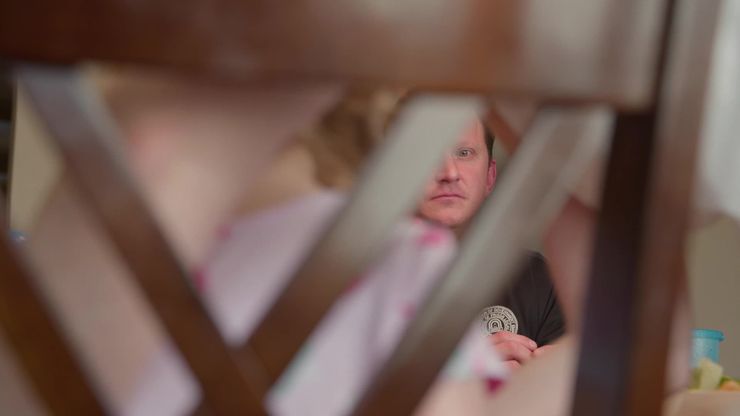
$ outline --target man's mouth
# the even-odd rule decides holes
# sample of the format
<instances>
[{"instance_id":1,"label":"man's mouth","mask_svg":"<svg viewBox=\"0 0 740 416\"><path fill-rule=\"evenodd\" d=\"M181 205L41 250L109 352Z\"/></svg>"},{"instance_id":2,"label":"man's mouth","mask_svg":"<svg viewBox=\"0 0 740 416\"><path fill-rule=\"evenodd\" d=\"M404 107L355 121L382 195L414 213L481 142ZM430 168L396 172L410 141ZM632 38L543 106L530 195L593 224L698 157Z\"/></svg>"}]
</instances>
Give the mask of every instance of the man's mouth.
<instances>
[{"instance_id":1,"label":"man's mouth","mask_svg":"<svg viewBox=\"0 0 740 416\"><path fill-rule=\"evenodd\" d=\"M456 198L463 199L465 198L461 195L457 193L442 193L434 195L430 200L434 200L446 198Z\"/></svg>"}]
</instances>

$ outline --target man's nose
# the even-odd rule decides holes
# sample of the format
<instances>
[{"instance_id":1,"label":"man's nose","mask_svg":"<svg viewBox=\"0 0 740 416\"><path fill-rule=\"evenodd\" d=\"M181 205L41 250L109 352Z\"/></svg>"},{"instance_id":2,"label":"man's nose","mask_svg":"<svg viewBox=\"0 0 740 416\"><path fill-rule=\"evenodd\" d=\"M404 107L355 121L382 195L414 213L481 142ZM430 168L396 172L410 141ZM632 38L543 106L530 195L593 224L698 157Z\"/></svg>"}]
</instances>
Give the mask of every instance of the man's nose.
<instances>
[{"instance_id":1,"label":"man's nose","mask_svg":"<svg viewBox=\"0 0 740 416\"><path fill-rule=\"evenodd\" d=\"M443 165L438 171L435 179L439 182L454 182L459 180L459 172L456 164L454 158L447 156L444 161Z\"/></svg>"}]
</instances>

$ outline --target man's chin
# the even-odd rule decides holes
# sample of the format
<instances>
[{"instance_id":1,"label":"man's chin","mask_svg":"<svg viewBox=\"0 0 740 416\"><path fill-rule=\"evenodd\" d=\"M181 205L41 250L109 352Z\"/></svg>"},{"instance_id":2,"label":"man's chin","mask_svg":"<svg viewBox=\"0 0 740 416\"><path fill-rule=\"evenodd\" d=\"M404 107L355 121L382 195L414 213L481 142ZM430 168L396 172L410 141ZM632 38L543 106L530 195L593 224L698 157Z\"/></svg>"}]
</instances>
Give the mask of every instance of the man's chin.
<instances>
[{"instance_id":1,"label":"man's chin","mask_svg":"<svg viewBox=\"0 0 740 416\"><path fill-rule=\"evenodd\" d=\"M418 215L419 217L435 224L454 229L458 228L462 223L459 218L451 216L431 215L424 215L423 213Z\"/></svg>"}]
</instances>

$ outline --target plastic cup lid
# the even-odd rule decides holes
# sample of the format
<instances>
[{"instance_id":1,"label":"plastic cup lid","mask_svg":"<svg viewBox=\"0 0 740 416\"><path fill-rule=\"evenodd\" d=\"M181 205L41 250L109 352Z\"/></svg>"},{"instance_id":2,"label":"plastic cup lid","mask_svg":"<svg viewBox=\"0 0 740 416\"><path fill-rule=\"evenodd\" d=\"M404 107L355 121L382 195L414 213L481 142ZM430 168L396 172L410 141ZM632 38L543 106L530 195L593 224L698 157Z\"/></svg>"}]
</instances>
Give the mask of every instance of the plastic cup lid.
<instances>
[{"instance_id":1,"label":"plastic cup lid","mask_svg":"<svg viewBox=\"0 0 740 416\"><path fill-rule=\"evenodd\" d=\"M724 335L722 331L709 329L693 329L693 338L704 338L715 339L720 341L724 341Z\"/></svg>"}]
</instances>

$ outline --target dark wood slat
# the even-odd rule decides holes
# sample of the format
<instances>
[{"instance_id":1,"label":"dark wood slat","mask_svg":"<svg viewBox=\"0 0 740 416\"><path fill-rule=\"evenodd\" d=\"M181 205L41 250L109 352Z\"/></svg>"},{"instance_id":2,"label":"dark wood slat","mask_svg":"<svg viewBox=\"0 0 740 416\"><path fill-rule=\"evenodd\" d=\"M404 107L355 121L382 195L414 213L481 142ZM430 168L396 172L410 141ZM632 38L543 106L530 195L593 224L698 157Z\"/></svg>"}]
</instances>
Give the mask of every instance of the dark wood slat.
<instances>
[{"instance_id":1,"label":"dark wood slat","mask_svg":"<svg viewBox=\"0 0 740 416\"><path fill-rule=\"evenodd\" d=\"M89 59L169 67L234 77L295 75L398 83L430 88L515 92L568 100L600 99L627 106L642 106L648 103L658 33L654 30L660 22L664 0L469 0L382 2L374 0L296 0L288 3L270 0L195 0L156 2L117 0L26 0L0 2L0 55L18 59L71 63Z\"/></svg>"},{"instance_id":2,"label":"dark wood slat","mask_svg":"<svg viewBox=\"0 0 740 416\"><path fill-rule=\"evenodd\" d=\"M600 215L598 221L584 314L583 330L572 411L573 415L623 415L626 411L626 393L630 359L629 352L636 310L635 301L642 229L645 223L648 182L655 138L657 110L657 98L660 94L660 82L653 93L656 98L649 109L640 113L619 115L614 128L609 159L605 175ZM662 49L666 55L670 30L665 28ZM656 77L662 82L663 62L656 70ZM666 26L670 25L672 6L667 12Z\"/></svg>"},{"instance_id":3,"label":"dark wood slat","mask_svg":"<svg viewBox=\"0 0 740 416\"><path fill-rule=\"evenodd\" d=\"M700 133L707 65L710 56L717 3L678 0L669 31L668 51L655 106L651 111L619 117L615 130L598 229L585 317L585 322L573 409L574 415L645 415L660 414L665 392L665 380L671 324L680 285L685 239L690 210L697 141Z\"/></svg>"},{"instance_id":4,"label":"dark wood slat","mask_svg":"<svg viewBox=\"0 0 740 416\"><path fill-rule=\"evenodd\" d=\"M645 220L643 211L647 188L645 179L648 175L654 125L654 114L642 114L630 115L622 114L617 119L614 131L609 163L607 169L594 250L594 254L584 317L584 328L573 409L574 415L623 415L625 410L623 397L628 368L628 346L631 341L631 330L634 320L634 289L638 264L640 232Z\"/></svg>"},{"instance_id":5,"label":"dark wood slat","mask_svg":"<svg viewBox=\"0 0 740 416\"><path fill-rule=\"evenodd\" d=\"M470 324L491 299L496 297L516 271L526 253L526 244L544 228L547 219L558 210L567 197L567 190L558 183L579 174L598 151L606 136L610 123L610 114L602 109L546 110L538 115L530 132L510 164L495 197L486 203L462 243L460 252L445 279L437 285L418 313L388 361L362 399L354 413L356 415L410 415Z\"/></svg>"},{"instance_id":6,"label":"dark wood slat","mask_svg":"<svg viewBox=\"0 0 740 416\"><path fill-rule=\"evenodd\" d=\"M706 90L716 28L720 0L679 0L677 7L663 95L660 99L660 111L653 166L653 178L649 185L649 196L641 267L638 276L639 282L635 315L635 332L630 347L631 364L627 395L627 415L660 414L665 392L669 345L676 307L682 294L687 234L692 213L693 198L699 139L701 134Z\"/></svg>"},{"instance_id":7,"label":"dark wood slat","mask_svg":"<svg viewBox=\"0 0 740 416\"><path fill-rule=\"evenodd\" d=\"M325 314L348 286L381 251L392 229L402 217L414 209L426 182L437 166L441 157L458 140L460 132L472 122L482 109L481 100L475 97L420 96L412 100L402 112L398 124L393 126L385 143L370 160L347 204L336 217L248 341L245 352L258 354L271 382L276 381Z\"/></svg>"},{"instance_id":8,"label":"dark wood slat","mask_svg":"<svg viewBox=\"0 0 740 416\"><path fill-rule=\"evenodd\" d=\"M21 255L5 235L0 240L0 324L19 361L48 410L54 414L65 415L100 415L107 414L104 404L96 395L96 389L74 354L46 303L34 283L29 269L21 259ZM4 217L4 209L0 206L0 216ZM5 224L4 218L0 221Z\"/></svg>"},{"instance_id":9,"label":"dark wood slat","mask_svg":"<svg viewBox=\"0 0 740 416\"><path fill-rule=\"evenodd\" d=\"M85 90L75 71L65 68L52 69L24 68L19 71L19 80L25 86L39 114L48 126L52 137L59 148L79 188L121 255L126 261L155 311L199 382L208 406L216 414L264 414L260 399L267 387L262 381L261 371L257 362L244 355L237 360L225 343L194 290L176 255L169 245L127 171L121 154L116 153L116 131L92 93Z\"/></svg>"},{"instance_id":10,"label":"dark wood slat","mask_svg":"<svg viewBox=\"0 0 740 416\"><path fill-rule=\"evenodd\" d=\"M14 86L9 71L0 64L0 120L11 120L14 112L13 110L14 106Z\"/></svg>"}]
</instances>

